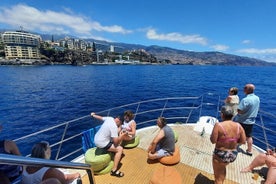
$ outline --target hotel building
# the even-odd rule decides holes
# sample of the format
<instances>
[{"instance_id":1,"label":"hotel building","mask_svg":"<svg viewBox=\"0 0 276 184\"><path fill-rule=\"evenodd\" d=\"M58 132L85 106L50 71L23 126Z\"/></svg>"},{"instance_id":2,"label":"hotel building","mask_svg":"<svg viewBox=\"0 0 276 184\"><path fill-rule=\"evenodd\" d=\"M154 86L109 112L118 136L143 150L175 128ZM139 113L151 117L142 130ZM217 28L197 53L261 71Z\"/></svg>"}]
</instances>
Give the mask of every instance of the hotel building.
<instances>
[{"instance_id":1,"label":"hotel building","mask_svg":"<svg viewBox=\"0 0 276 184\"><path fill-rule=\"evenodd\" d=\"M42 40L40 36L23 31L7 31L2 34L2 40L4 44L5 48L5 58L8 59L40 59L40 53L39 49L41 40Z\"/></svg>"}]
</instances>

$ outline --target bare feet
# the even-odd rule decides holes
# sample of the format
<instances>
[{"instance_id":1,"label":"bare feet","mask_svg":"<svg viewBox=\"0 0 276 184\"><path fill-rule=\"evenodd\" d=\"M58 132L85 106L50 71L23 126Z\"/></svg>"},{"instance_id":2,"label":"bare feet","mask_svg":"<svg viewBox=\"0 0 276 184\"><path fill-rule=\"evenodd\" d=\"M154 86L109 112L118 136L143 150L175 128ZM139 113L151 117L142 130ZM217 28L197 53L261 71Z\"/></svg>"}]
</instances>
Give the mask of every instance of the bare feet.
<instances>
[{"instance_id":1,"label":"bare feet","mask_svg":"<svg viewBox=\"0 0 276 184\"><path fill-rule=\"evenodd\" d=\"M239 172L243 173L252 172L252 170L248 167L244 168Z\"/></svg>"}]
</instances>

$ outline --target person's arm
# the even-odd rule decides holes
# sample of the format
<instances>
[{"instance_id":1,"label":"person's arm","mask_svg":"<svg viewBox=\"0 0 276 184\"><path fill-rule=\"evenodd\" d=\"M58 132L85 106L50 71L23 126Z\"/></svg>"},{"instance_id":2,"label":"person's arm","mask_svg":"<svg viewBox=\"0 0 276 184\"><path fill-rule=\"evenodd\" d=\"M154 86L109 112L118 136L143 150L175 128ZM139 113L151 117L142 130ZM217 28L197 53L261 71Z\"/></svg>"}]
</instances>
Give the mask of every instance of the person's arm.
<instances>
[{"instance_id":1,"label":"person's arm","mask_svg":"<svg viewBox=\"0 0 276 184\"><path fill-rule=\"evenodd\" d=\"M136 123L133 119L133 122L131 124L131 131L128 132L128 134L134 136L136 133Z\"/></svg>"},{"instance_id":2,"label":"person's arm","mask_svg":"<svg viewBox=\"0 0 276 184\"><path fill-rule=\"evenodd\" d=\"M6 140L5 143L5 147L7 151L14 155L18 155L21 156L21 154L19 150L19 149L14 141L10 140Z\"/></svg>"},{"instance_id":3,"label":"person's arm","mask_svg":"<svg viewBox=\"0 0 276 184\"><path fill-rule=\"evenodd\" d=\"M122 141L125 135L126 136L127 136L127 132L121 131L120 130L119 135L118 137L113 137L112 139L115 146L119 145Z\"/></svg>"},{"instance_id":4,"label":"person's arm","mask_svg":"<svg viewBox=\"0 0 276 184\"><path fill-rule=\"evenodd\" d=\"M43 181L44 180L51 178L55 178L59 180L62 184L67 184L71 182L75 179L76 179L81 176L79 173L66 174L61 171L61 170L54 168L49 168L45 173L43 177Z\"/></svg>"},{"instance_id":5,"label":"person's arm","mask_svg":"<svg viewBox=\"0 0 276 184\"><path fill-rule=\"evenodd\" d=\"M225 103L230 103L230 102L232 98L229 96L225 99Z\"/></svg>"},{"instance_id":6,"label":"person's arm","mask_svg":"<svg viewBox=\"0 0 276 184\"><path fill-rule=\"evenodd\" d=\"M270 155L276 158L276 154L274 149L274 151L270 149L267 149L266 155Z\"/></svg>"},{"instance_id":7,"label":"person's arm","mask_svg":"<svg viewBox=\"0 0 276 184\"><path fill-rule=\"evenodd\" d=\"M99 115L96 115L93 111L91 114L91 117L95 118L99 120L103 121L103 117Z\"/></svg>"},{"instance_id":8,"label":"person's arm","mask_svg":"<svg viewBox=\"0 0 276 184\"><path fill-rule=\"evenodd\" d=\"M213 144L217 143L218 135L218 123L216 123L212 131L212 133L210 137L210 140L212 144Z\"/></svg>"},{"instance_id":9,"label":"person's arm","mask_svg":"<svg viewBox=\"0 0 276 184\"><path fill-rule=\"evenodd\" d=\"M155 153L156 149L156 147L158 143L165 135L164 130L163 132L162 128L156 136L151 143L148 148L148 152L151 152L152 154Z\"/></svg>"}]
</instances>

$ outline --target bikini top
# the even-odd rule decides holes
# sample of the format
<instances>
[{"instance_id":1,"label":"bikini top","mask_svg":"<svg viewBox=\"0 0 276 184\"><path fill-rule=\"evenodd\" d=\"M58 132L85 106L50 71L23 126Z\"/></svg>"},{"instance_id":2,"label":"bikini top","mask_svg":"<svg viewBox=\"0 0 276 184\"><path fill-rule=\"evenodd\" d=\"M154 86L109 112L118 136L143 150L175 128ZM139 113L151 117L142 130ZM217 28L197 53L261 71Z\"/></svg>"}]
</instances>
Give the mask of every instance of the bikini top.
<instances>
[{"instance_id":1,"label":"bikini top","mask_svg":"<svg viewBox=\"0 0 276 184\"><path fill-rule=\"evenodd\" d=\"M229 137L228 138L227 133L223 126L219 123L218 124L222 129L224 133L225 138L221 138L217 141L220 142L237 142L239 139L240 126L238 124L237 127L237 137L231 138L233 137Z\"/></svg>"}]
</instances>

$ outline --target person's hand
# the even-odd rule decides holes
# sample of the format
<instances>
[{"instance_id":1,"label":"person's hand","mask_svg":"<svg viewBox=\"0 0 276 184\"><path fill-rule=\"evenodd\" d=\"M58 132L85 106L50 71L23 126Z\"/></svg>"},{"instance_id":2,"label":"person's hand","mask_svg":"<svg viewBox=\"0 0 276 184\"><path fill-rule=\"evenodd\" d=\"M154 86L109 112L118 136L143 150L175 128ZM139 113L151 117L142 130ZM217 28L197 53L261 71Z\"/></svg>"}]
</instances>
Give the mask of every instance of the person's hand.
<instances>
[{"instance_id":1,"label":"person's hand","mask_svg":"<svg viewBox=\"0 0 276 184\"><path fill-rule=\"evenodd\" d=\"M91 113L92 118L94 114L95 116L95 112L91 112Z\"/></svg>"},{"instance_id":2,"label":"person's hand","mask_svg":"<svg viewBox=\"0 0 276 184\"><path fill-rule=\"evenodd\" d=\"M127 135L128 132L125 130L123 130L119 133L122 135Z\"/></svg>"},{"instance_id":3,"label":"person's hand","mask_svg":"<svg viewBox=\"0 0 276 184\"><path fill-rule=\"evenodd\" d=\"M81 174L77 172L76 174L76 178L81 178Z\"/></svg>"},{"instance_id":4,"label":"person's hand","mask_svg":"<svg viewBox=\"0 0 276 184\"><path fill-rule=\"evenodd\" d=\"M267 153L265 154L269 155L273 155L274 153L271 149L267 149Z\"/></svg>"}]
</instances>

